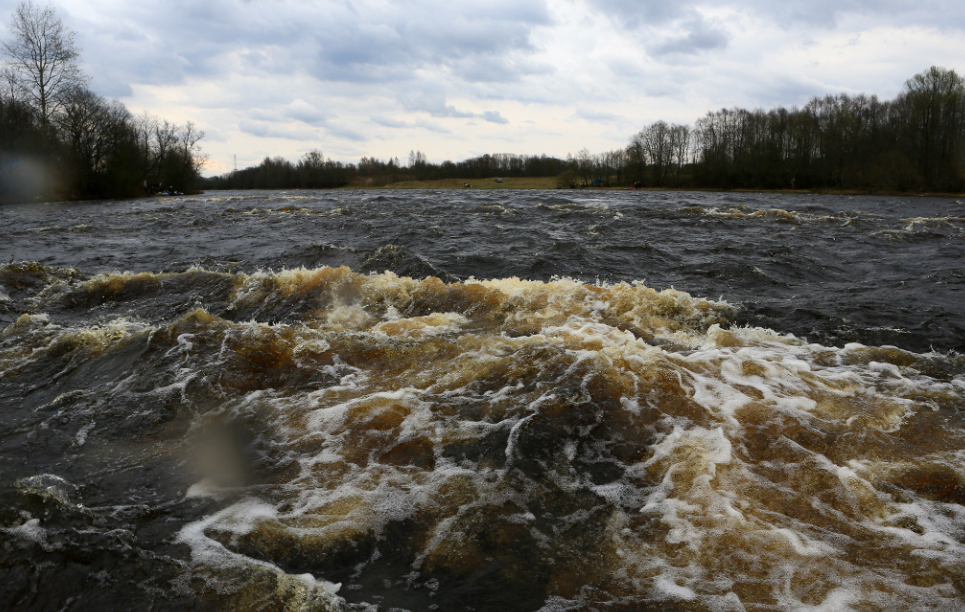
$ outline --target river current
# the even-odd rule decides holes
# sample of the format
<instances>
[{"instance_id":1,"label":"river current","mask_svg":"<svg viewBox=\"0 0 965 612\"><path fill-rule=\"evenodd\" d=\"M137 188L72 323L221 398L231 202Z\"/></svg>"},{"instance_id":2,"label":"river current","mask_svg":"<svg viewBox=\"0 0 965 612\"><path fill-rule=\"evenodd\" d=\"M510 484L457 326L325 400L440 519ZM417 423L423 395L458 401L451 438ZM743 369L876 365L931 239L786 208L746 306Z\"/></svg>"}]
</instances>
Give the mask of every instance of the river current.
<instances>
[{"instance_id":1,"label":"river current","mask_svg":"<svg viewBox=\"0 0 965 612\"><path fill-rule=\"evenodd\" d=\"M4 206L0 220L0 609L46 610L565 611L965 611L965 201L940 198L621 191L243 191L111 202Z\"/></svg>"}]
</instances>

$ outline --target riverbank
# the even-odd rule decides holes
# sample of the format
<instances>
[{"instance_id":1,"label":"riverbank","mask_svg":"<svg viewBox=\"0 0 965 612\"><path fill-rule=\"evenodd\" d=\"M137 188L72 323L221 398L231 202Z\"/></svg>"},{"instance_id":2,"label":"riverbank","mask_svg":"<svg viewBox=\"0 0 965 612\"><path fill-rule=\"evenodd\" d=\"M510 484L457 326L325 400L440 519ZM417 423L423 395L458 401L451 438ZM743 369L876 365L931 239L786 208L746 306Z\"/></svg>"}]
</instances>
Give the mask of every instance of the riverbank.
<instances>
[{"instance_id":1,"label":"riverbank","mask_svg":"<svg viewBox=\"0 0 965 612\"><path fill-rule=\"evenodd\" d=\"M368 185L348 185L338 189L403 189L407 190L420 189L503 189L560 190L569 191L634 190L626 186L559 188L557 177L506 177L497 182L495 178L468 179L409 180L390 183L378 186ZM746 193L802 194L869 196L965 198L965 193L943 192L916 192L848 190L822 189L809 190L801 189L753 189L747 188L731 189L696 187L643 187L635 191L660 192L669 192L678 191L711 193L718 192Z\"/></svg>"},{"instance_id":2,"label":"riverbank","mask_svg":"<svg viewBox=\"0 0 965 612\"><path fill-rule=\"evenodd\" d=\"M689 187L645 187L638 189L632 189L624 186L612 187L593 187L561 188L557 186L555 177L504 178L498 183L492 178L469 180L463 179L417 180L401 181L378 186L353 184L331 189L332 191L355 190L480 190L540 190L597 192L604 191L676 192L727 193L763 193L793 195L795 194L900 197L933 197L965 200L965 193L941 192L913 192L842 190L822 189L818 190L764 189L732 189ZM17 201L13 199L0 199L0 206L33 203L39 204L61 202L101 201L106 202L121 200L125 198L106 198L95 200L78 198L74 199ZM144 195L133 198L138 199L191 196L219 190L211 189L202 191L193 190L178 196L168 196L164 194ZM287 189L284 191L321 191L318 189Z\"/></svg>"}]
</instances>

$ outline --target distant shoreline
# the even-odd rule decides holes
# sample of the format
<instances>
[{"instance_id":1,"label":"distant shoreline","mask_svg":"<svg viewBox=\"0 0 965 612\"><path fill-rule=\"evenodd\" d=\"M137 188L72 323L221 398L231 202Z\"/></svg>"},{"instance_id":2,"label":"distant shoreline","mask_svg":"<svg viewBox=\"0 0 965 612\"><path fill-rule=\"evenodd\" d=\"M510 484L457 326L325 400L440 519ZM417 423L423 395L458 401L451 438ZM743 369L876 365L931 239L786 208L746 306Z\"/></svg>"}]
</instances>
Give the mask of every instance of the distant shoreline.
<instances>
[{"instance_id":1,"label":"distant shoreline","mask_svg":"<svg viewBox=\"0 0 965 612\"><path fill-rule=\"evenodd\" d=\"M404 181L382 185L348 185L333 190L409 190L424 189L481 190L510 190L514 189L547 190L566 192L622 191L657 192L710 192L733 193L761 193L815 195L883 196L896 197L922 197L965 198L965 193L941 192L880 191L819 189L808 190L800 189L735 188L731 189L694 187L644 187L640 188L591 186L572 188L556 187L556 177L524 177L522 178L503 178L501 183L496 183L494 178L468 180L466 179L418 180ZM464 187L467 182L471 187Z\"/></svg>"},{"instance_id":2,"label":"distant shoreline","mask_svg":"<svg viewBox=\"0 0 965 612\"><path fill-rule=\"evenodd\" d=\"M689 187L644 187L640 188L616 187L592 187L562 188L554 185L555 177L523 178L504 178L501 183L496 183L494 178L469 181L454 179L416 181L404 181L382 185L350 185L334 188L299 188L249 189L240 191L339 191L354 190L374 191L415 190L451 190L455 191L488 190L518 190L574 192L623 191L650 192L685 192L756 193L795 195L882 196L889 197L965 199L965 193L842 190L822 189L809 190L736 188L732 189ZM0 206L34 204L125 201L134 199L167 198L175 200L181 197L198 195L209 192L240 190L205 189L192 191L178 196L168 196L159 194L136 196L125 198L95 198L19 201L0 198ZM464 187L465 183L469 183L471 187Z\"/></svg>"}]
</instances>

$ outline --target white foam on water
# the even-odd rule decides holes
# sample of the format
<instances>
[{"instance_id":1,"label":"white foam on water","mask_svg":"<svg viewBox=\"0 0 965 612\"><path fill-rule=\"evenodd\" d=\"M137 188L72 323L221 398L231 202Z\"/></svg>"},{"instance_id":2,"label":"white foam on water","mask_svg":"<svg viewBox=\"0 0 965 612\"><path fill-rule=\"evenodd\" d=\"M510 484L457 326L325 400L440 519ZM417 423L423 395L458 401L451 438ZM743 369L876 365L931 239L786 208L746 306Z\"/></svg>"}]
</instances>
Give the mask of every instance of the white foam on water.
<instances>
[{"instance_id":1,"label":"white foam on water","mask_svg":"<svg viewBox=\"0 0 965 612\"><path fill-rule=\"evenodd\" d=\"M687 381L692 390L692 399L713 414L717 414L724 418L729 425L733 427L739 426L735 414L737 410L750 402L751 398L727 382L721 381L717 377L701 375L691 371L687 373ZM688 355L687 360L698 361L704 361L709 356L705 353Z\"/></svg>"},{"instance_id":2,"label":"white foam on water","mask_svg":"<svg viewBox=\"0 0 965 612\"><path fill-rule=\"evenodd\" d=\"M348 283L361 298L352 304L322 302L300 322L281 325L198 318L223 340L213 346L205 331L181 334L166 356L177 361L175 381L154 392L178 391L189 402L188 383L238 361L246 342L267 343L297 367L327 376L315 389L267 388L227 397L214 416L259 415L263 440L295 460L297 474L270 485L261 501L248 498L182 529L178 539L191 547L195 562L217 568L249 563L279 571L270 561L253 561L231 550L231 539L254 533L324 542L383 535L391 523L432 515L412 567L429 573L437 563L458 563L460 551L472 549L479 515L520 526L547 555L571 546L565 534L606 516L599 562L623 596L689 602L720 612L747 609L829 610L867 600L882 583L895 590L901 611L955 597L948 584L911 588L886 561L847 558L858 533L889 554L914 556L942 568L965 568L960 532L965 517L952 504L923 500L912 492L899 504L876 486L907 467L860 446L843 451L834 445L861 436L899 436L912 418L964 395L965 377L938 382L855 343L843 348L823 347L759 328L725 329L709 323L721 305L627 283L594 288L566 278L547 283L509 279L449 285L386 274L361 276L344 269L238 275L235 302L249 307L323 283ZM473 310L407 315L412 294L438 290L484 296L493 307L478 319ZM542 517L534 491L511 484L522 475L563 496L585 492L588 506ZM524 456L548 422L559 446L533 463ZM220 498L225 492L216 481L202 480L188 488L185 498ZM606 479L578 472L589 456L610 460ZM112 342L149 329L119 322L116 335L100 334ZM799 582L804 574L822 585L824 595L807 594ZM347 345L378 356L375 360L337 352ZM625 456L630 465L616 464L611 449L624 443ZM580 599L550 598L546 605L566 609ZM941 458L955 470L965 465L965 454ZM767 596L743 593L754 584L773 589ZM90 429L84 426L74 439L81 445ZM598 409L597 421L577 419ZM477 454L498 458L488 465Z\"/></svg>"},{"instance_id":3,"label":"white foam on water","mask_svg":"<svg viewBox=\"0 0 965 612\"><path fill-rule=\"evenodd\" d=\"M47 534L47 530L40 525L40 520L35 517L24 522L23 524L16 527L4 528L0 528L0 530L6 533L40 545L45 550L49 552L56 549L48 543Z\"/></svg>"},{"instance_id":4,"label":"white foam on water","mask_svg":"<svg viewBox=\"0 0 965 612\"><path fill-rule=\"evenodd\" d=\"M75 442L78 446L82 446L86 443L87 437L90 431L93 430L97 423L92 421L81 428L75 435Z\"/></svg>"},{"instance_id":5,"label":"white foam on water","mask_svg":"<svg viewBox=\"0 0 965 612\"><path fill-rule=\"evenodd\" d=\"M920 534L904 529L897 529L890 527L880 527L894 532L896 536L906 540L915 549L913 553L917 556L956 559L960 562L965 560L965 545L962 541L965 522L965 506L919 499L915 501L897 505L902 514L915 518L915 522L924 532Z\"/></svg>"},{"instance_id":6,"label":"white foam on water","mask_svg":"<svg viewBox=\"0 0 965 612\"><path fill-rule=\"evenodd\" d=\"M339 305L328 312L326 316L327 327L336 330L355 330L368 328L372 323L374 319L361 306L355 305Z\"/></svg>"},{"instance_id":7,"label":"white foam on water","mask_svg":"<svg viewBox=\"0 0 965 612\"><path fill-rule=\"evenodd\" d=\"M322 408L310 412L306 424L310 431L330 431L344 424L348 410L356 406L363 405L379 400L386 400L390 402L397 402L407 407L418 407L424 405L420 398L420 390L412 388L403 388L393 391L377 392L361 396L336 405Z\"/></svg>"},{"instance_id":8,"label":"white foam on water","mask_svg":"<svg viewBox=\"0 0 965 612\"><path fill-rule=\"evenodd\" d=\"M600 322L587 322L581 319L572 318L564 326L550 326L543 329L543 334L548 338L558 338L569 344L575 345L584 350L601 351L605 349L613 350L628 345L634 345L636 349L644 350L647 346L630 332L621 330Z\"/></svg>"},{"instance_id":9,"label":"white foam on water","mask_svg":"<svg viewBox=\"0 0 965 612\"><path fill-rule=\"evenodd\" d=\"M293 356L297 362L304 363L304 356L309 356L315 354L323 354L328 352L331 348L330 344L320 333L316 338L309 337L300 339L299 343L293 352Z\"/></svg>"},{"instance_id":10,"label":"white foam on water","mask_svg":"<svg viewBox=\"0 0 965 612\"><path fill-rule=\"evenodd\" d=\"M402 336L416 339L430 337L457 332L462 327L469 323L469 319L459 313L434 313L426 316L407 318L394 318L380 323L374 326L371 331L389 336Z\"/></svg>"},{"instance_id":11,"label":"white foam on water","mask_svg":"<svg viewBox=\"0 0 965 612\"><path fill-rule=\"evenodd\" d=\"M655 468L663 474L662 482L647 495L639 512L658 517L668 528L666 542L673 544L681 544L697 552L708 535L708 521L715 529L740 527L744 522L744 515L734 507L730 496L714 485L719 466L729 464L733 461L732 445L725 435L723 428L707 429L678 424L654 446L652 456L634 470L649 470Z\"/></svg>"},{"instance_id":12,"label":"white foam on water","mask_svg":"<svg viewBox=\"0 0 965 612\"><path fill-rule=\"evenodd\" d=\"M697 596L693 589L677 584L672 578L666 575L659 575L654 582L653 588L657 596L666 599L678 599L686 601L691 601L696 600Z\"/></svg>"},{"instance_id":13,"label":"white foam on water","mask_svg":"<svg viewBox=\"0 0 965 612\"><path fill-rule=\"evenodd\" d=\"M745 612L747 610L736 593L731 591L723 595L719 595L705 596L701 598L711 612Z\"/></svg>"},{"instance_id":14,"label":"white foam on water","mask_svg":"<svg viewBox=\"0 0 965 612\"><path fill-rule=\"evenodd\" d=\"M18 479L15 484L17 489L24 492L36 494L55 501L63 506L76 507L81 507L80 504L74 504L71 497L77 494L77 487L63 478L54 474L41 474Z\"/></svg>"},{"instance_id":15,"label":"white foam on water","mask_svg":"<svg viewBox=\"0 0 965 612\"><path fill-rule=\"evenodd\" d=\"M269 504L256 500L247 500L229 507L215 514L184 526L175 537L175 541L186 545L190 548L193 562L204 566L216 568L243 568L247 566L262 567L304 582L309 588L318 589L333 596L339 591L341 585L317 578L309 573L294 575L287 574L275 565L267 562L250 558L231 551L219 542L209 538L204 531L214 525L220 530L241 534L248 533L262 521L274 519L278 516L277 510Z\"/></svg>"}]
</instances>

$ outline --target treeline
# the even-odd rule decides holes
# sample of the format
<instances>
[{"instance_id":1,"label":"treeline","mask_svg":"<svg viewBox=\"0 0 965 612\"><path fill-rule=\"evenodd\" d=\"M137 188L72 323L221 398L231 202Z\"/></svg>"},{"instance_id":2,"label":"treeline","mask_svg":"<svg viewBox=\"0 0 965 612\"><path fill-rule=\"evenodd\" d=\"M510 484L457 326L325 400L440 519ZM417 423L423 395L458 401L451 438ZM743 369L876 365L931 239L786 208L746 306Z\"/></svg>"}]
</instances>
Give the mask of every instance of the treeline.
<instances>
[{"instance_id":1,"label":"treeline","mask_svg":"<svg viewBox=\"0 0 965 612\"><path fill-rule=\"evenodd\" d=\"M954 71L934 67L908 80L902 93L893 101L881 101L875 96L830 96L812 99L802 108L764 110L726 109L708 113L692 126L670 125L658 121L635 135L626 150L630 175L647 185L731 188L819 188L902 191L962 191L965 186L965 82Z\"/></svg>"},{"instance_id":2,"label":"treeline","mask_svg":"<svg viewBox=\"0 0 965 612\"><path fill-rule=\"evenodd\" d=\"M408 166L401 164L397 157L384 160L364 156L358 164L344 163L325 158L319 150L307 152L298 162L293 163L280 157L267 157L258 165L202 180L201 185L209 189L334 188L351 184L376 187L403 180L434 180L450 178L477 179L502 176L511 177L557 176L569 169L567 160L545 156L525 156L509 154L487 154L459 162L446 161L440 164L429 163L421 151L410 151Z\"/></svg>"},{"instance_id":3,"label":"treeline","mask_svg":"<svg viewBox=\"0 0 965 612\"><path fill-rule=\"evenodd\" d=\"M733 108L710 112L690 126L655 122L634 135L625 149L591 156L585 149L573 159L564 184L607 184L663 187L793 189L834 189L961 192L965 186L965 82L955 71L934 67L909 79L895 100L885 102L872 95L814 97L802 108L749 109Z\"/></svg>"},{"instance_id":4,"label":"treeline","mask_svg":"<svg viewBox=\"0 0 965 612\"><path fill-rule=\"evenodd\" d=\"M625 148L594 154L585 149L564 158L505 154L485 155L459 162L429 163L422 152L411 151L407 165L397 159L381 160L363 157L358 165L333 162L314 150L295 164L280 158L267 158L257 166L205 180L208 188L287 188L300 187L377 186L401 180L478 179L504 176L556 176L558 187L611 186L683 187L721 189L834 189L959 192L965 188L965 82L955 71L934 67L909 79L898 97L888 102L868 95L815 97L802 107L748 110L733 108L709 112L690 126L657 121L636 133Z\"/></svg>"},{"instance_id":5,"label":"treeline","mask_svg":"<svg viewBox=\"0 0 965 612\"><path fill-rule=\"evenodd\" d=\"M192 123L180 125L147 115L135 117L119 101L108 101L87 88L88 79L78 68L79 53L74 44L74 34L65 28L52 9L38 9L30 1L19 4L11 23L12 38L1 42L0 50L4 57L3 87L0 91L0 202L133 196L160 190L185 191L196 187L203 161L198 144L203 135Z\"/></svg>"},{"instance_id":6,"label":"treeline","mask_svg":"<svg viewBox=\"0 0 965 612\"><path fill-rule=\"evenodd\" d=\"M351 164L345 164L325 158L320 151L314 150L305 154L297 164L280 157L266 157L259 165L222 175L201 180L201 187L208 189L249 189L334 188L347 185L351 177L355 175L355 167Z\"/></svg>"},{"instance_id":7,"label":"treeline","mask_svg":"<svg viewBox=\"0 0 965 612\"><path fill-rule=\"evenodd\" d=\"M198 152L198 142L203 135L190 123L182 126L150 116L135 117L119 102L106 100L84 88L78 88L44 121L35 107L22 100L0 94L0 201L19 201L125 197L173 189L181 192L194 188L198 182L201 158Z\"/></svg>"}]
</instances>

